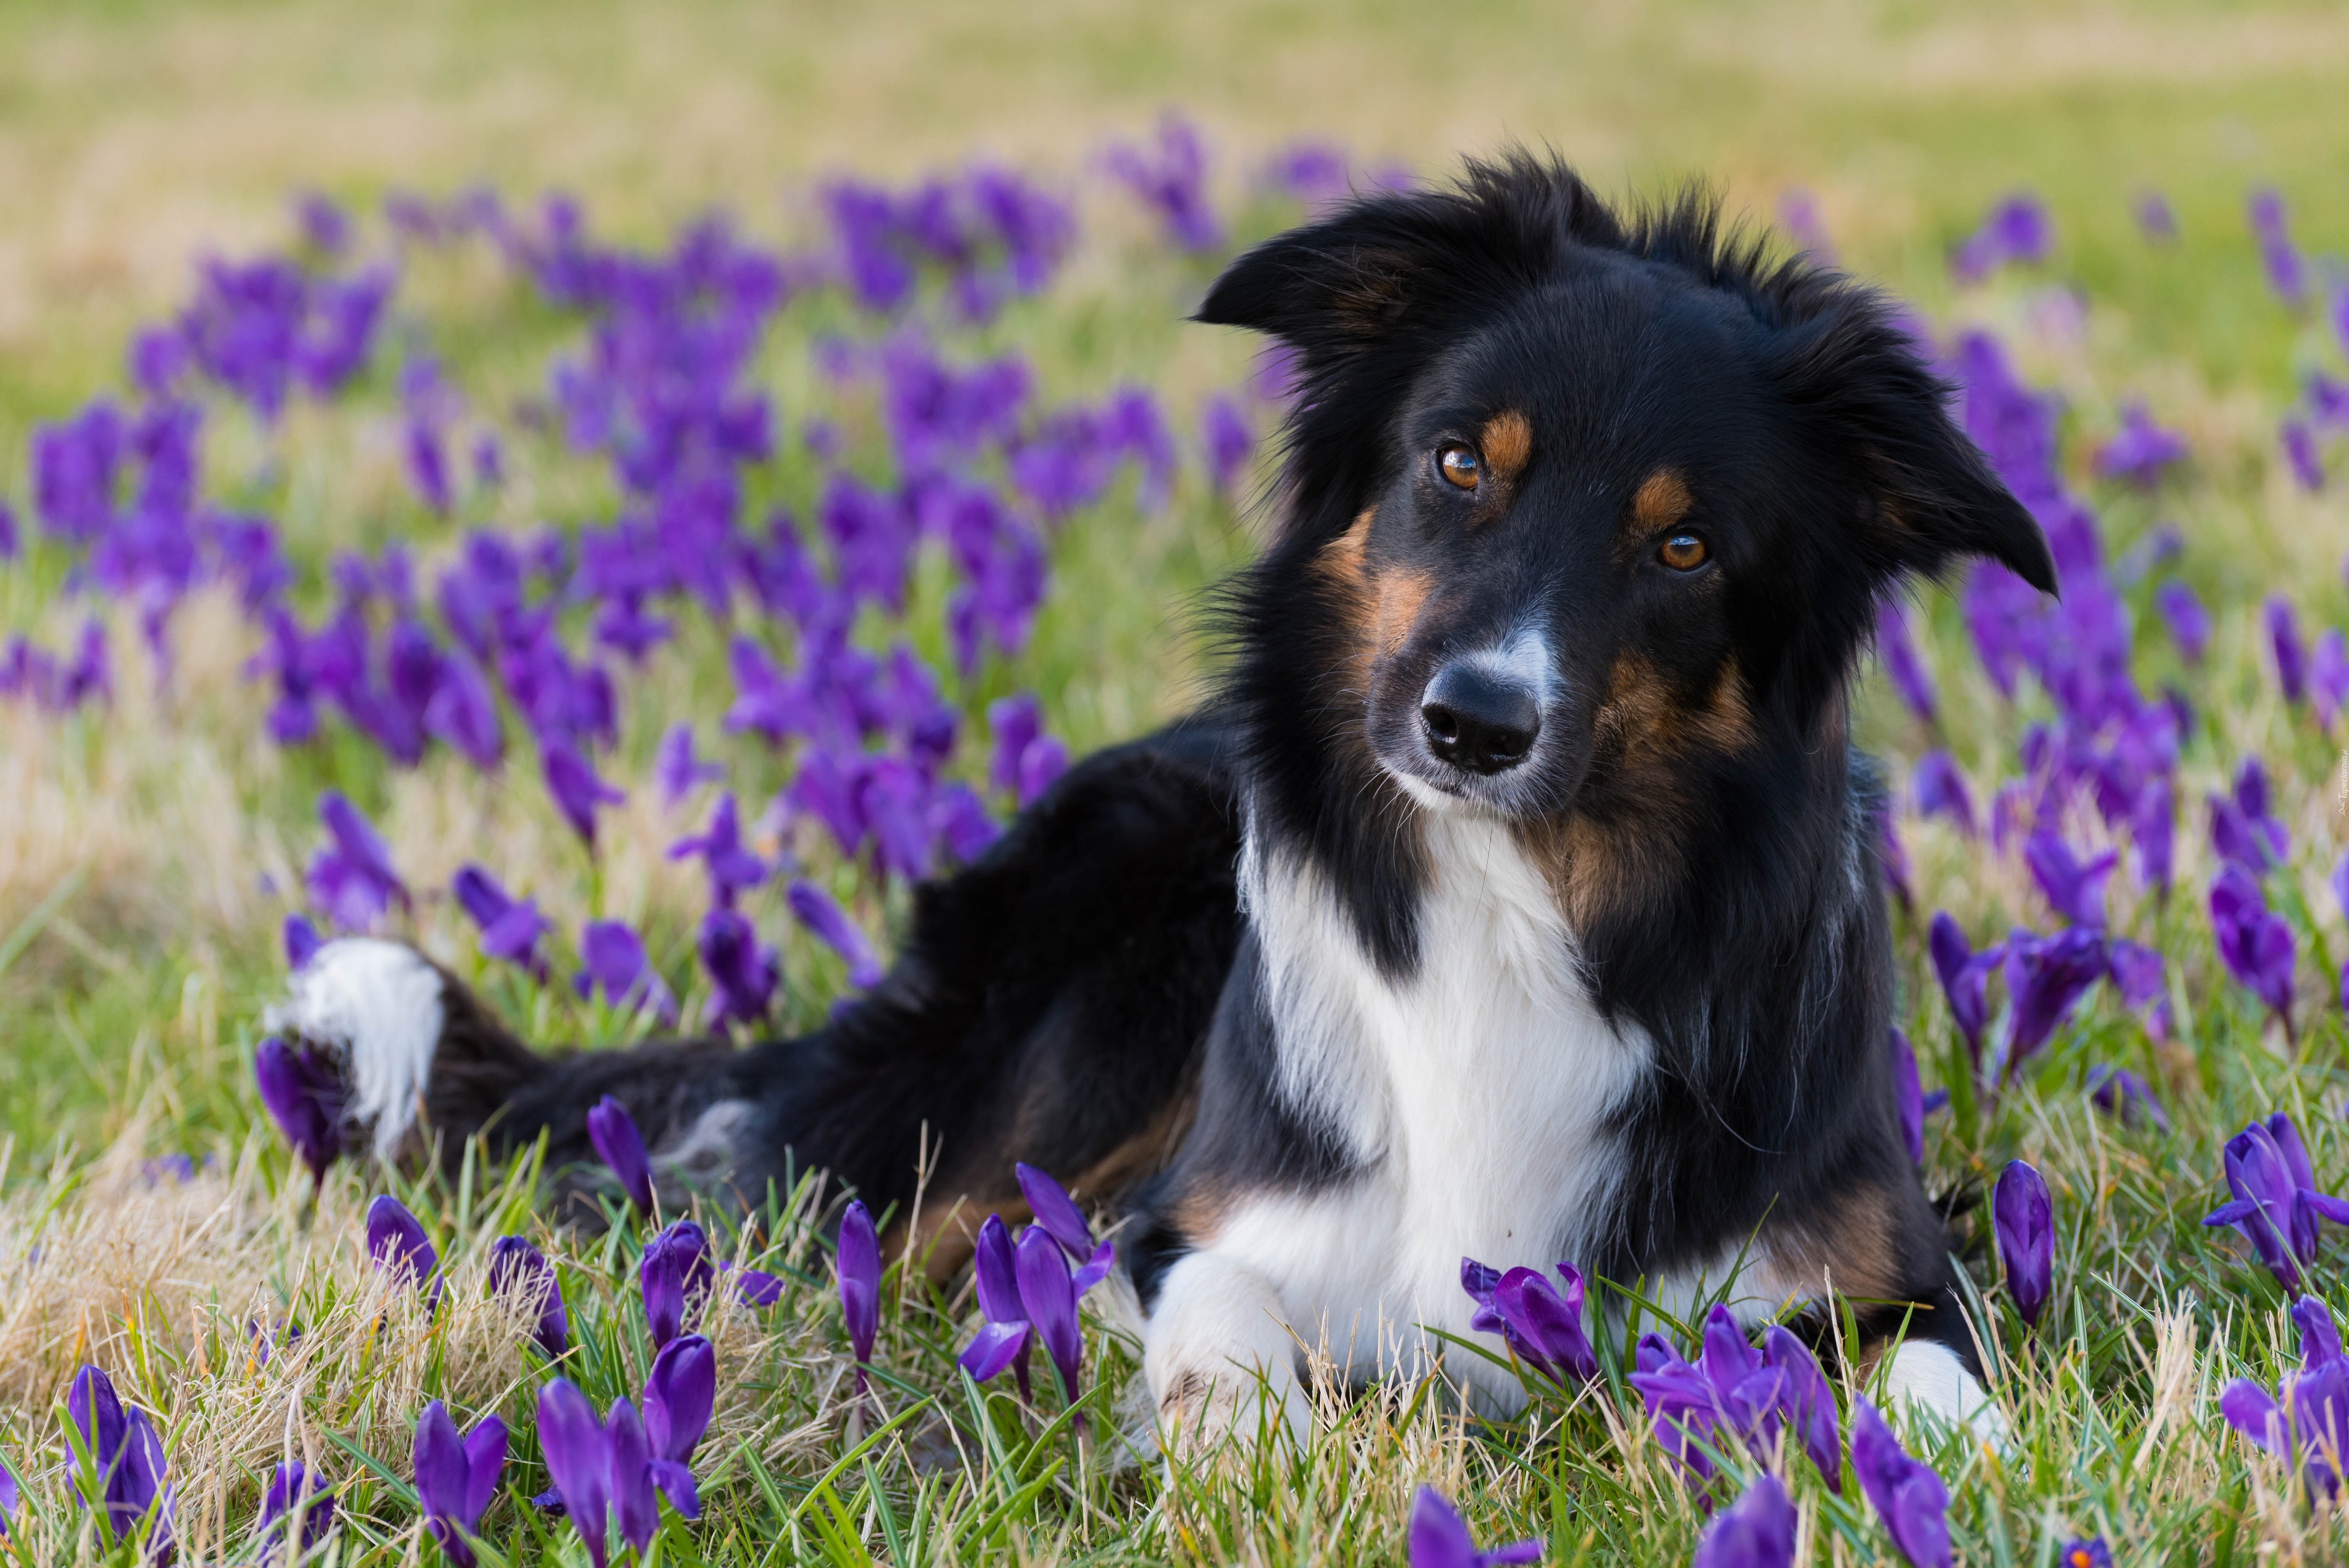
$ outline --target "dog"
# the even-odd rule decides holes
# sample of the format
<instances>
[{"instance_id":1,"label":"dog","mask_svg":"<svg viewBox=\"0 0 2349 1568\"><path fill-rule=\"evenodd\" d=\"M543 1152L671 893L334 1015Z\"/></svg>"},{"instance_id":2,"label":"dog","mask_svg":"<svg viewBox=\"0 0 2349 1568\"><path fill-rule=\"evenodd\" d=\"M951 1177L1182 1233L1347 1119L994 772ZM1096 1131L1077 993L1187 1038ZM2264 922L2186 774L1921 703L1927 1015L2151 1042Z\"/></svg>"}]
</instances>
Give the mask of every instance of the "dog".
<instances>
[{"instance_id":1,"label":"dog","mask_svg":"<svg viewBox=\"0 0 2349 1568\"><path fill-rule=\"evenodd\" d=\"M1950 1420L1994 1422L1947 1231L1903 1145L1889 1052L1893 981L1881 785L1850 741L1849 691L1884 596L1980 556L2054 592L2047 541L1948 414L1949 390L1882 295L1730 228L1703 194L1619 213L1557 161L1520 153L1471 165L1453 188L1365 196L1244 254L1214 283L1195 319L1266 333L1292 354L1297 384L1268 542L1217 601L1227 649L1220 687L1193 717L1075 765L975 864L918 889L893 969L818 1033L737 1050L712 1040L551 1057L530 1051L452 978L405 946L349 939L321 949L269 1022L344 1063L353 1122L384 1156L474 1137L586 1162L585 1112L614 1095L645 1129L666 1182L755 1199L793 1170L824 1169L875 1209L923 1216L905 1236L943 1277L968 1258L973 1216L1023 1213L1013 1162L1034 1164L1122 1216L1120 1262L1140 1309L1147 1387L1167 1426L1198 1433L1309 1423L1309 1350L1353 1383L1442 1366L1474 1402L1506 1411L1525 1397L1507 1366L1444 1352L1446 1335L1502 1349L1473 1325L1463 1257L1504 1266L1567 1261L1682 1314L1723 1297L1744 1322L1792 1314L1832 1342L1840 1303L1882 1354L1891 1393Z\"/></svg>"}]
</instances>

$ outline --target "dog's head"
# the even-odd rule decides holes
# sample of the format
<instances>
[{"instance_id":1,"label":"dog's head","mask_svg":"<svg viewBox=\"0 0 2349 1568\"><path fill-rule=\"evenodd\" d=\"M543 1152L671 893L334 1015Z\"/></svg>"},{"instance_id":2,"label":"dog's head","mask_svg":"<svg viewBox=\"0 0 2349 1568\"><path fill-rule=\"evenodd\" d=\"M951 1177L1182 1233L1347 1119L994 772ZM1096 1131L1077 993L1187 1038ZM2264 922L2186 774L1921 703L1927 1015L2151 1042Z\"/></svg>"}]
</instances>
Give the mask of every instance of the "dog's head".
<instances>
[{"instance_id":1,"label":"dog's head","mask_svg":"<svg viewBox=\"0 0 2349 1568\"><path fill-rule=\"evenodd\" d=\"M1839 717L1844 682L1893 580L1984 554L2052 592L2054 566L2042 533L1949 417L1944 389L1886 298L1806 264L1765 265L1758 246L1722 235L1713 205L1697 197L1625 223L1565 169L1520 158L1473 168L1456 191L1371 197L1240 257L1209 292L1199 318L1271 333L1294 352L1299 383L1278 535L1243 597L1247 663L1319 688L1295 707L1296 740L1364 761L1423 806L1546 822L1598 810L1755 752L1804 743Z\"/></svg>"}]
</instances>

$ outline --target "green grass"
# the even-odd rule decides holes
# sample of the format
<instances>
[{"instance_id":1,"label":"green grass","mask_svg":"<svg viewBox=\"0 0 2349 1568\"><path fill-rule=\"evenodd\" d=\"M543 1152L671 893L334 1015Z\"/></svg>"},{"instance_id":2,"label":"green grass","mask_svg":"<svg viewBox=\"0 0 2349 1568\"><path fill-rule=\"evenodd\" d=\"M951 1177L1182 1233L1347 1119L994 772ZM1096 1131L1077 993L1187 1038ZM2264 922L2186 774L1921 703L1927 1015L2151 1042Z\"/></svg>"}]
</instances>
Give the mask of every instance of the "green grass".
<instances>
[{"instance_id":1,"label":"green grass","mask_svg":"<svg viewBox=\"0 0 2349 1568\"><path fill-rule=\"evenodd\" d=\"M1180 102L1218 137L1221 193L1237 203L1246 164L1289 136L1327 133L1431 170L1512 137L1554 144L1610 189L1649 191L1701 171L1758 216L1792 183L1816 191L1847 262L1953 322L1998 327L2029 376L2067 397L2066 458L2116 556L2168 520L2220 623L2209 667L2178 667L2136 587L2142 680L2180 682L2202 716L2181 774L2180 891L2166 909L2116 894L2116 927L2178 961L2181 1038L2161 1045L2104 998L2061 1033L2032 1081L1976 1126L1930 1127L1929 1179L1951 1188L2029 1158L2056 1191L2059 1298L2026 1336L1971 1234L2016 1442L2002 1458L1954 1439L1936 1454L1967 1562L2044 1564L2069 1532L2106 1532L2125 1563L2338 1559L2342 1532L2217 1423L2217 1389L2297 1365L2274 1283L2199 1223L2221 1195L2217 1146L2252 1115L2292 1110L2329 1189L2349 1179L2342 1016L2328 999L2349 940L2323 877L2349 835L2331 792L2336 743L2274 699L2255 624L2261 595L2292 593L2310 627L2349 622L2349 507L2297 494L2279 471L2272 430L2302 369L2339 353L2266 296L2241 217L2251 185L2282 187L2310 252L2347 252L2349 23L2332 8L1741 5L1240 7L1185 7L497 6L0 6L0 493L21 499L28 431L115 382L126 332L179 298L193 254L275 243L288 190L575 189L603 228L647 244L713 204L768 239L801 231L807 181L839 167L897 176L984 148L1081 188L1088 240L1061 286L956 348L1027 354L1054 400L1139 380L1164 390L1179 420L1245 372L1246 344L1182 322L1212 267L1167 257L1085 170L1093 149ZM645 921L674 981L684 981L698 889L660 850L685 827L640 799L617 815L600 881L543 805L523 757L509 790L441 758L398 777L347 740L290 753L260 745L243 628L216 605L189 614L168 701L130 660L117 711L56 722L0 702L0 1134L13 1141L0 1214L1 1458L55 1465L53 1405L77 1360L95 1355L170 1419L189 1536L227 1561L271 1461L290 1444L346 1482L346 1563L409 1561L405 1430L425 1397L517 1420L535 1377L478 1287L479 1250L531 1209L532 1171L409 1193L450 1247L463 1310L378 1326L354 1232L371 1179L338 1172L310 1216L247 1086L258 1012L281 980L274 920L309 849L316 791L341 787L375 815L419 891L478 857L573 926L596 910ZM1702 1520L1645 1438L1620 1377L1498 1427L1464 1420L1433 1387L1335 1396L1310 1451L1165 1470L1118 1451L1135 1347L1104 1319L1086 1366L1097 1442L962 1386L951 1365L973 1309L903 1270L884 1331L884 1407L907 1418L859 1454L844 1431L843 1345L806 1201L781 1204L740 1244L805 1278L769 1322L730 1314L710 1520L670 1535L666 1562L1393 1561L1417 1480L1461 1496L1483 1541L1541 1535L1556 1562L1682 1560ZM968 708L1030 688L1079 749L1128 735L1185 707L1205 667L1194 614L1204 587L1247 555L1251 528L1188 474L1163 515L1118 494L1055 541L1053 596L1030 649L957 695ZM2209 875L2197 805L2251 750L2276 770L2293 838L2306 1030L2289 1052L2219 968L2198 894ZM345 409L289 422L281 474L238 497L281 518L305 555L413 537L429 566L454 534L409 504L385 439L390 365ZM502 418L569 331L484 265L447 257L419 266L401 297L476 409ZM2039 699L2005 706L1975 671L1952 601L1929 596L1924 634L1943 692L1943 732L1928 733L1869 686L1862 738L1897 761L1947 742L1983 786L2005 774ZM2091 302L2077 339L2033 328L2033 277L1957 295L1940 256L1999 192L2027 184L2049 198L2062 240L2050 272ZM670 716L712 720L727 698L720 628L696 622L626 687L617 778L636 785ZM1978 934L2043 916L2019 867L1909 821L1921 915L1947 906ZM587 1336L590 1393L622 1392L638 1355L621 1242L547 1237ZM2133 394L2194 439L2194 470L2151 502L2088 481L2085 455ZM785 315L760 370L791 423L822 407L869 438L870 409L833 409L806 350L847 318L818 298ZM480 522L579 521L609 503L602 482L550 445L521 446L520 480ZM0 626L58 641L78 618L53 550L0 568ZM1868 1561L1889 1550L1863 1503L1796 1477L1815 1561ZM2119 1129L2084 1102L2093 1063L2128 1064L2160 1084L2177 1130ZM1904 1012L1934 1081L1956 1048L1912 922L1901 923ZM493 1000L547 1040L611 1042L616 1021L484 975ZM304 1320L316 1349L264 1375L243 1365L240 1325L254 1314ZM836 962L787 939L790 1023L812 1022L842 983ZM2125 202L2146 182L2169 194L2186 232L2172 248L2137 236ZM67 1492L54 1469L37 1478L44 1562L72 1559ZM140 1154L212 1153L220 1168L187 1189L140 1185ZM461 919L428 898L416 931L468 973L479 970ZM747 738L719 750L746 800L782 782L775 762ZM512 1498L492 1511L492 1536L520 1563L550 1550ZM213 432L213 472L254 473L264 441L230 421ZM758 483L803 509L817 474L794 445ZM907 627L935 657L942 581L931 562ZM2333 1241L2317 1283L2342 1307ZM1243 238L1285 217L1246 206Z\"/></svg>"}]
</instances>

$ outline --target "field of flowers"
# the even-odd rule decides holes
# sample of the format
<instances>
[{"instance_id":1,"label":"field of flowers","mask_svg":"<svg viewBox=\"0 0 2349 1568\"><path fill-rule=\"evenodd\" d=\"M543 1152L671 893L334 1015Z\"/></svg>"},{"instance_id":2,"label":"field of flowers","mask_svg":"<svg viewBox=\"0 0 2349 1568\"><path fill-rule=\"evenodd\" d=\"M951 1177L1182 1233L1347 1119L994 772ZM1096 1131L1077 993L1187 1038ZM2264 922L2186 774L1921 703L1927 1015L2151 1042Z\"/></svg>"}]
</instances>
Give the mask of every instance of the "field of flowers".
<instances>
[{"instance_id":1,"label":"field of flowers","mask_svg":"<svg viewBox=\"0 0 2349 1568\"><path fill-rule=\"evenodd\" d=\"M1174 112L1107 120L1065 158L957 157L920 176L812 176L776 201L711 190L711 214L664 228L601 223L597 194L461 183L353 196L293 189L274 241L192 250L170 305L0 401L0 1562L668 1563L1185 1561L2074 1563L2337 1560L2349 1418L2339 1226L2349 1222L2349 265L2338 182L2307 178L2024 186L1902 234L1791 181L1738 193L1795 248L1833 260L1847 214L1951 379L1962 421L2054 542L2060 603L1992 567L1885 607L1861 726L1893 778L1909 1130L1930 1189L1951 1194L2008 1442L1882 1422L1864 1370L1823 1374L1788 1337L1631 1311L1637 1346L1588 1338L1573 1306L1639 1282L1475 1276L1535 1397L1511 1423L1464 1417L1437 1386L1328 1391L1310 1449L1164 1462L1135 1403L1137 1351L1095 1214L1023 1171L1037 1225L986 1231L977 1275L940 1288L812 1179L752 1214L659 1212L624 1116L597 1122L616 1193L598 1237L549 1227L541 1163L468 1155L455 1180L385 1168L340 1141L259 1012L312 943L346 930L415 939L539 1041L605 1046L676 1026L753 1034L804 1028L876 974L912 881L969 858L1075 754L1180 712L1213 657L1194 636L1199 592L1247 556L1287 396L1278 357L1180 320L1234 249L1355 190L1445 175L1320 136L1244 141Z\"/></svg>"}]
</instances>

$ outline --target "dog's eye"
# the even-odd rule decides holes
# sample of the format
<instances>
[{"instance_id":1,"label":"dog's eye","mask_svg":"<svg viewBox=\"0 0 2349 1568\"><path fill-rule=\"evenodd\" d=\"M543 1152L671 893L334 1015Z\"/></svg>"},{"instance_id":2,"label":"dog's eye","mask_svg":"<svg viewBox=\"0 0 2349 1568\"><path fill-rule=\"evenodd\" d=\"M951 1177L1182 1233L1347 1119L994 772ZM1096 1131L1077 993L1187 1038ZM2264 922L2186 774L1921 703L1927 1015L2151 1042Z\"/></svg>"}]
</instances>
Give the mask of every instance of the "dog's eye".
<instances>
[{"instance_id":1,"label":"dog's eye","mask_svg":"<svg viewBox=\"0 0 2349 1568\"><path fill-rule=\"evenodd\" d=\"M1456 487L1465 490L1475 489L1481 477L1481 464L1476 453L1466 445L1454 444L1444 448L1436 454L1439 469L1445 480Z\"/></svg>"},{"instance_id":2,"label":"dog's eye","mask_svg":"<svg viewBox=\"0 0 2349 1568\"><path fill-rule=\"evenodd\" d=\"M1667 566L1681 572L1692 571L1703 564L1709 556L1703 541L1694 535L1683 533L1670 536L1659 549L1659 559Z\"/></svg>"}]
</instances>

